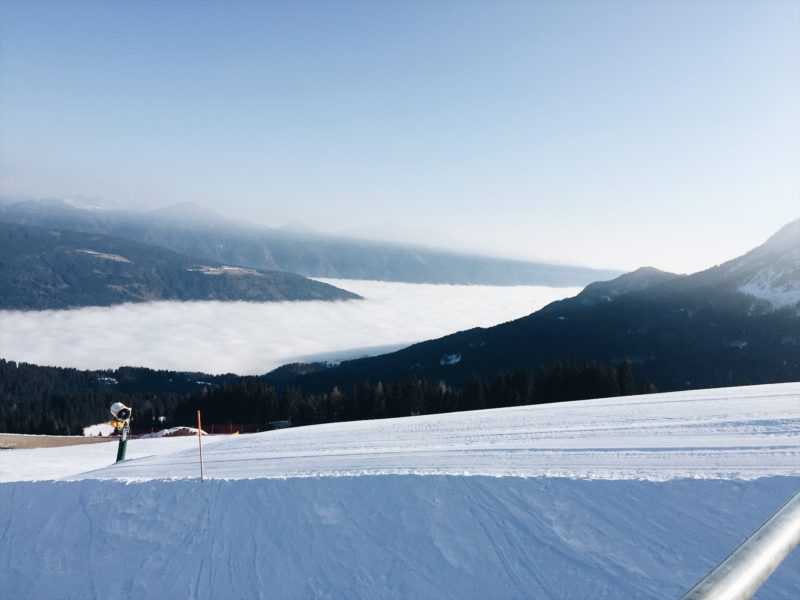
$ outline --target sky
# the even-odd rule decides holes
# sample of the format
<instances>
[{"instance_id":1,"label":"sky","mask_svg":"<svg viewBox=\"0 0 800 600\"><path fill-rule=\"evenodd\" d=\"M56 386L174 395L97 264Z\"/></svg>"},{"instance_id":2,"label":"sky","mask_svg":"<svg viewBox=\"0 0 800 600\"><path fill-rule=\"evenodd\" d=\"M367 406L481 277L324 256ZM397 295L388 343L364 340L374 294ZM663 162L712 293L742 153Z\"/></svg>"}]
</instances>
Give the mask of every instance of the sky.
<instances>
[{"instance_id":1,"label":"sky","mask_svg":"<svg viewBox=\"0 0 800 600\"><path fill-rule=\"evenodd\" d=\"M166 2L2 2L0 6L0 194L15 197L87 198L148 208L193 201L227 216L275 225L298 220L322 231L351 233L490 254L626 269L649 265L677 272L693 272L743 254L800 214L800 3L796 2Z\"/></svg>"}]
</instances>

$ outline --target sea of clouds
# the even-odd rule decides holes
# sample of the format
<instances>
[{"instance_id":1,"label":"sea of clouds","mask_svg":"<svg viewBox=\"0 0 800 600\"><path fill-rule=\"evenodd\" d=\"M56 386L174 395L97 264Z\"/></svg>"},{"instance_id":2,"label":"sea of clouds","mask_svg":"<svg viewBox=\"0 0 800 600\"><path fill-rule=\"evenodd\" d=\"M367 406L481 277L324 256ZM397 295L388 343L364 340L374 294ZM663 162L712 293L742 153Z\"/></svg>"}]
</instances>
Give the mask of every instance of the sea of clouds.
<instances>
[{"instance_id":1,"label":"sea of clouds","mask_svg":"<svg viewBox=\"0 0 800 600\"><path fill-rule=\"evenodd\" d=\"M52 311L0 311L0 358L31 363L87 369L114 368L125 365L215 373L262 374L289 362L316 360L337 360L384 353L420 341L479 326L489 326L524 316L555 300L578 294L579 288L467 286L399 283L353 280L323 280L363 296L364 300L260 303L238 302L160 302Z\"/></svg>"}]
</instances>

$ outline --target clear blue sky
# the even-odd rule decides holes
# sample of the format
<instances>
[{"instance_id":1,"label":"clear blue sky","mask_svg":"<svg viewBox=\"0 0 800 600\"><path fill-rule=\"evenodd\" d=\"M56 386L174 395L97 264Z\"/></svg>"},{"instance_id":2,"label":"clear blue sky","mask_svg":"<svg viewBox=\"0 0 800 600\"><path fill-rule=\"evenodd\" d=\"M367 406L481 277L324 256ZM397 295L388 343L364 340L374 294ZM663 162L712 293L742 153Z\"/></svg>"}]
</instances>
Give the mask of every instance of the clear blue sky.
<instances>
[{"instance_id":1,"label":"clear blue sky","mask_svg":"<svg viewBox=\"0 0 800 600\"><path fill-rule=\"evenodd\" d=\"M96 198L151 207L192 200L227 215L276 225L295 218L325 231L359 230L491 253L627 268L648 264L683 273L705 268L747 250L800 213L800 3L796 2L302 2L2 2L0 6L0 192L8 196Z\"/></svg>"}]
</instances>

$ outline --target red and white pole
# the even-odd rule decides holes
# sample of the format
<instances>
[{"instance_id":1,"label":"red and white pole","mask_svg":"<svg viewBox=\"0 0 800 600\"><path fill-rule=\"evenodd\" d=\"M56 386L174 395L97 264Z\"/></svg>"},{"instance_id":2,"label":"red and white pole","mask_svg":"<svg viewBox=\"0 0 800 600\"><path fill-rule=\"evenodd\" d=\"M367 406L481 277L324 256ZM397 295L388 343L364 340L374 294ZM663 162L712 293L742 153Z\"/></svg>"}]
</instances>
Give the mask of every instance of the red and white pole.
<instances>
[{"instance_id":1,"label":"red and white pole","mask_svg":"<svg viewBox=\"0 0 800 600\"><path fill-rule=\"evenodd\" d=\"M199 450L200 462L200 476L202 482L204 479L203 461L202 442L201 411L198 408L197 413L197 422Z\"/></svg>"}]
</instances>

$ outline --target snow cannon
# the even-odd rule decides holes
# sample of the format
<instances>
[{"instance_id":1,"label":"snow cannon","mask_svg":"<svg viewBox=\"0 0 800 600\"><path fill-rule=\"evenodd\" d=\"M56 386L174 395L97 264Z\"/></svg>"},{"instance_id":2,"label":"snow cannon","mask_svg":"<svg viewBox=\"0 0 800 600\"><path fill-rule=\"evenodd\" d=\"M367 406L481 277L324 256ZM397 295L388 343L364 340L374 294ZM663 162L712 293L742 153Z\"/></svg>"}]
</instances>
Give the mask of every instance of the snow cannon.
<instances>
[{"instance_id":1,"label":"snow cannon","mask_svg":"<svg viewBox=\"0 0 800 600\"><path fill-rule=\"evenodd\" d=\"M110 410L115 422L119 422L124 423L129 421L132 413L132 409L120 402L116 402L110 406Z\"/></svg>"},{"instance_id":2,"label":"snow cannon","mask_svg":"<svg viewBox=\"0 0 800 600\"><path fill-rule=\"evenodd\" d=\"M124 461L125 457L127 444L127 439L130 428L130 422L132 415L132 409L120 402L116 402L110 406L110 411L113 417L111 424L121 434L118 449L116 462Z\"/></svg>"}]
</instances>

